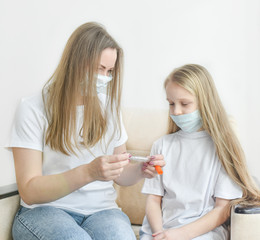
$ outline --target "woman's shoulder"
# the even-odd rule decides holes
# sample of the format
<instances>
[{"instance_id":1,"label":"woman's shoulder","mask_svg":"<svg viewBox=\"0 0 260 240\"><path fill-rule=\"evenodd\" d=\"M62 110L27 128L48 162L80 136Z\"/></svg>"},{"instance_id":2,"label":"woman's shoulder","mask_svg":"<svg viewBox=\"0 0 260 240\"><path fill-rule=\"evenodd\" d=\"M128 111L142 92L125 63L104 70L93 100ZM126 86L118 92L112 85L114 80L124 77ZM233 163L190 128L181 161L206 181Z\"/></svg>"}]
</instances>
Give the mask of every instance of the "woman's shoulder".
<instances>
[{"instance_id":1,"label":"woman's shoulder","mask_svg":"<svg viewBox=\"0 0 260 240\"><path fill-rule=\"evenodd\" d=\"M35 94L30 96L24 97L22 97L20 101L19 108L22 111L30 111L43 112L44 108L43 100L41 92L39 92Z\"/></svg>"}]
</instances>

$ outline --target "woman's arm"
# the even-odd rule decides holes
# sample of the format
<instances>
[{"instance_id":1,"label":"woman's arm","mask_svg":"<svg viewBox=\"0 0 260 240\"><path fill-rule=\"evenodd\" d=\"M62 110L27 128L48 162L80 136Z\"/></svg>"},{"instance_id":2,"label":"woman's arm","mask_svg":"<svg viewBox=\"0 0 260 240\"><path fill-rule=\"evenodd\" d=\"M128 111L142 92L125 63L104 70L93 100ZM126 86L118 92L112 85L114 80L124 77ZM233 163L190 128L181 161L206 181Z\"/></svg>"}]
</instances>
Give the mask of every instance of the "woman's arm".
<instances>
[{"instance_id":1,"label":"woman's arm","mask_svg":"<svg viewBox=\"0 0 260 240\"><path fill-rule=\"evenodd\" d=\"M220 198L216 198L216 203L214 209L199 219L191 223L179 228L175 229L171 229L165 230L161 233L156 235L155 236L154 240L159 239L164 235L165 239L176 240L178 239L189 240L206 233L209 232L224 223L228 218L230 214L230 210L229 205L230 200L222 199Z\"/></svg>"},{"instance_id":2,"label":"woman's arm","mask_svg":"<svg viewBox=\"0 0 260 240\"><path fill-rule=\"evenodd\" d=\"M143 178L151 178L157 175L157 171L155 169L154 165L164 166L165 162L162 155L155 155L151 161L149 163L151 164L145 163L139 163L129 164L125 166L123 171L118 178L114 180L118 185L127 186L133 185L139 181ZM125 152L126 152L126 148L125 144L124 144L120 146L116 148L115 147L114 154L119 154Z\"/></svg>"},{"instance_id":3,"label":"woman's arm","mask_svg":"<svg viewBox=\"0 0 260 240\"><path fill-rule=\"evenodd\" d=\"M84 164L68 171L58 174L43 176L42 173L42 152L36 150L21 148L13 148L13 153L15 165L16 176L19 193L24 202L30 205L38 203L44 203L53 201L65 196L91 182L97 180L106 181L113 180L119 176L122 173L123 169L129 162L128 158L130 154L121 154L109 156L102 156L97 158L88 164Z\"/></svg>"},{"instance_id":4,"label":"woman's arm","mask_svg":"<svg viewBox=\"0 0 260 240\"><path fill-rule=\"evenodd\" d=\"M149 223L152 231L153 233L162 232L163 230L162 216L161 205L162 196L154 195L149 195L147 196L146 205L146 216Z\"/></svg>"}]
</instances>

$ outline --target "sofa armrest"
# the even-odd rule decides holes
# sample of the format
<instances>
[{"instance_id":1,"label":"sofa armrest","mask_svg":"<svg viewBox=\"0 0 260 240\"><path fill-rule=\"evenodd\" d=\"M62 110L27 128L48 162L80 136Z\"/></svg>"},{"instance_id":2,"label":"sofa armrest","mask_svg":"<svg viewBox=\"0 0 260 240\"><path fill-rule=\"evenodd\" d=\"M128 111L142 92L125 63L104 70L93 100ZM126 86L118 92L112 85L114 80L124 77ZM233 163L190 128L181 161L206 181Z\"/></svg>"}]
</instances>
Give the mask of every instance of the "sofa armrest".
<instances>
[{"instance_id":1,"label":"sofa armrest","mask_svg":"<svg viewBox=\"0 0 260 240\"><path fill-rule=\"evenodd\" d=\"M259 240L260 238L260 207L248 207L237 205L232 209L231 214L231 240L243 240L247 239L254 240Z\"/></svg>"},{"instance_id":2,"label":"sofa armrest","mask_svg":"<svg viewBox=\"0 0 260 240\"><path fill-rule=\"evenodd\" d=\"M19 207L20 199L17 188L17 184L10 184L12 185L2 186L0 188L0 227L0 239L3 240L10 240L12 239L11 234L12 225L14 217Z\"/></svg>"},{"instance_id":3,"label":"sofa armrest","mask_svg":"<svg viewBox=\"0 0 260 240\"><path fill-rule=\"evenodd\" d=\"M18 193L17 184L15 183L13 184L8 185L4 186L1 186L0 189L0 200L3 199L16 195L18 195Z\"/></svg>"},{"instance_id":4,"label":"sofa armrest","mask_svg":"<svg viewBox=\"0 0 260 240\"><path fill-rule=\"evenodd\" d=\"M242 214L260 214L260 206L245 206L237 205L236 207L235 205L234 211L235 213Z\"/></svg>"}]
</instances>

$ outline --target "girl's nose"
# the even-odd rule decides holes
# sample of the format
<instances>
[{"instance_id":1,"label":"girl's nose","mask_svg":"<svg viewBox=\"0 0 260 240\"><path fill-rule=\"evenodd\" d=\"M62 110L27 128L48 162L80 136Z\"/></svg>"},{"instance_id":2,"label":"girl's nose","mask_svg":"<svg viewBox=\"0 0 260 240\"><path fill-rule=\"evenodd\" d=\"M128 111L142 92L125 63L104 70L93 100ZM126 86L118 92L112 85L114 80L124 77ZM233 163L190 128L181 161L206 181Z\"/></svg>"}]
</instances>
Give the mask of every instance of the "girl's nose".
<instances>
[{"instance_id":1,"label":"girl's nose","mask_svg":"<svg viewBox=\"0 0 260 240\"><path fill-rule=\"evenodd\" d=\"M176 106L175 106L173 110L173 115L177 115L175 116L179 115L182 115L182 112L180 107Z\"/></svg>"}]
</instances>

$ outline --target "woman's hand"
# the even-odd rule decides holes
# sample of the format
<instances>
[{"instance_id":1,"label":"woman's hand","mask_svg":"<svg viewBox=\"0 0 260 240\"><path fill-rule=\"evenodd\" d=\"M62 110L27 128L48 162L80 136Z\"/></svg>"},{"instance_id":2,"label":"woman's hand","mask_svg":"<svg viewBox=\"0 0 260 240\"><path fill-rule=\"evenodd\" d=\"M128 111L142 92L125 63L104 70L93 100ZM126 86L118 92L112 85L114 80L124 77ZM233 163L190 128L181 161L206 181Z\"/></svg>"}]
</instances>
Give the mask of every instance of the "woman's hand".
<instances>
[{"instance_id":1,"label":"woman's hand","mask_svg":"<svg viewBox=\"0 0 260 240\"><path fill-rule=\"evenodd\" d=\"M167 229L160 232L155 233L151 236L153 236L153 240L190 240L189 236L183 231L179 228L175 228L177 229Z\"/></svg>"},{"instance_id":2,"label":"woman's hand","mask_svg":"<svg viewBox=\"0 0 260 240\"><path fill-rule=\"evenodd\" d=\"M106 156L101 156L97 158L90 163L88 165L88 172L90 176L93 180L106 181L114 180L114 179L118 178L123 171L124 167L129 164L129 156L128 152L123 154L119 154Z\"/></svg>"},{"instance_id":3,"label":"woman's hand","mask_svg":"<svg viewBox=\"0 0 260 240\"><path fill-rule=\"evenodd\" d=\"M163 155L159 154L157 155L149 156L150 160L149 162L143 163L142 167L143 175L146 178L151 178L155 177L158 174L155 168L155 166L165 167L165 163Z\"/></svg>"}]
</instances>

